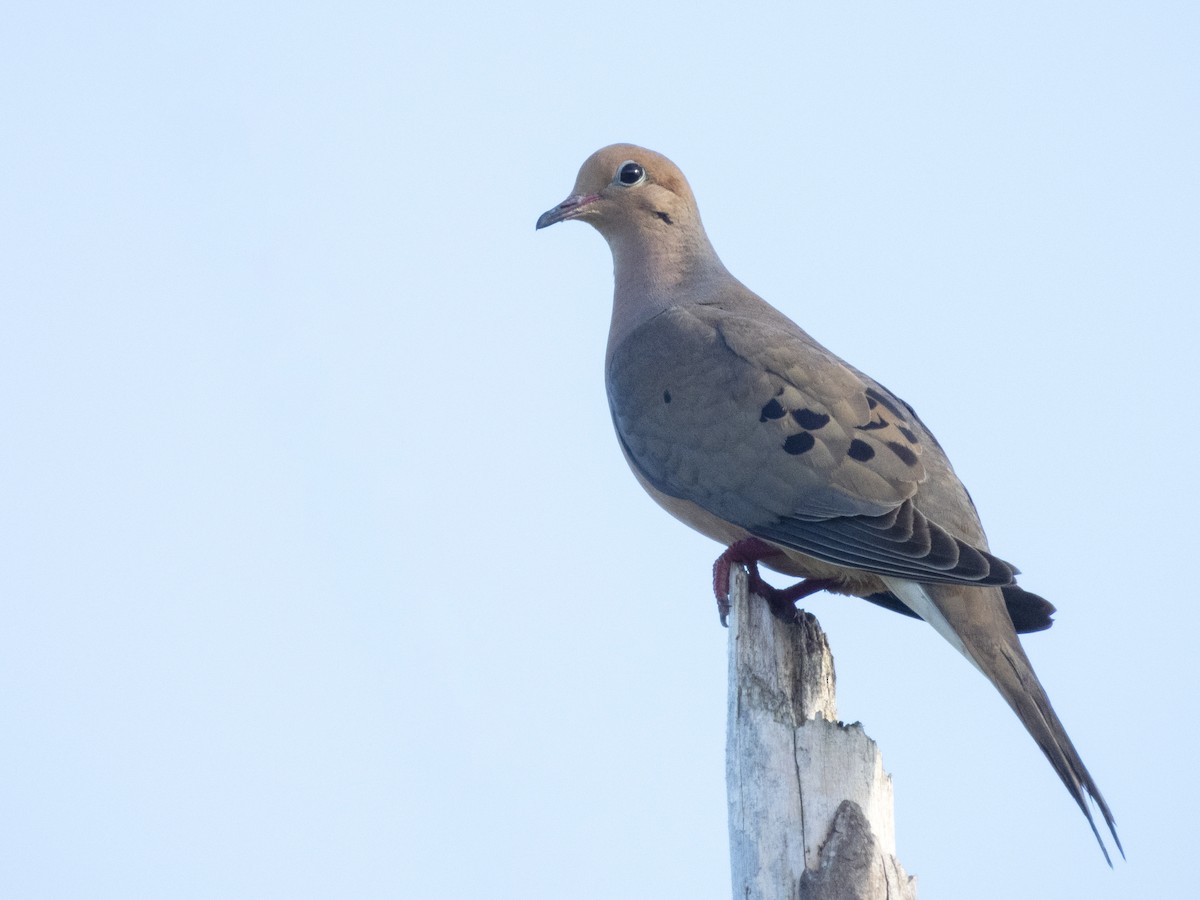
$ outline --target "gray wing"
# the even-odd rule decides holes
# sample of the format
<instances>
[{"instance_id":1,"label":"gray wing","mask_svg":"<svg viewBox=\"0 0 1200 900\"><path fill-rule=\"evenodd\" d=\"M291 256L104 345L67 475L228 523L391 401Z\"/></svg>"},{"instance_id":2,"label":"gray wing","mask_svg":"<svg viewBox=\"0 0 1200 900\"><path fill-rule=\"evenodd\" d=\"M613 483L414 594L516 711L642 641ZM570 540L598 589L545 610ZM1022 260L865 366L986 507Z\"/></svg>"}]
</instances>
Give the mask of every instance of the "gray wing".
<instances>
[{"instance_id":1,"label":"gray wing","mask_svg":"<svg viewBox=\"0 0 1200 900\"><path fill-rule=\"evenodd\" d=\"M757 536L835 564L914 580L974 584L1010 584L1016 569L988 553L972 507L964 516L975 529L944 525L924 513L917 494L930 473L953 480L953 505L966 496L936 443L904 403L838 359L783 316L765 304L750 315L713 306L672 307L640 327L615 350L609 364L608 391L615 428L628 455L645 479L665 494L687 500Z\"/></svg>"}]
</instances>

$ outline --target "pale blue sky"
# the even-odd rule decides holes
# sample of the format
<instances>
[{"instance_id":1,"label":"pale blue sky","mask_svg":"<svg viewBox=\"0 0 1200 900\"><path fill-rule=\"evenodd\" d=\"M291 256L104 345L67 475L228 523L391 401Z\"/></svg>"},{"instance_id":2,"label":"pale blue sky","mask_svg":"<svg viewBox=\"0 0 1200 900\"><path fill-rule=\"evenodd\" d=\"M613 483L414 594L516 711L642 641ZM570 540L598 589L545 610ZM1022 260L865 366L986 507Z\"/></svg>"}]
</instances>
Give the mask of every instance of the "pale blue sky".
<instances>
[{"instance_id":1,"label":"pale blue sky","mask_svg":"<svg viewBox=\"0 0 1200 900\"><path fill-rule=\"evenodd\" d=\"M585 156L611 141L641 142L672 157L690 177L715 246L733 272L833 349L911 402L945 445L982 511L994 548L1060 609L1056 627L1025 642L1057 708L1115 812L1130 859L1109 872L1079 814L1014 715L932 629L847 598L811 598L836 653L841 713L877 739L895 781L899 854L925 899L1172 896L1194 889L1197 589L1180 569L1195 560L1198 249L1200 245L1200 14L1192 3L760 4L755 10L521 2L433 10L429 4L48 4L6 10L0 48L0 894L11 897L728 898L723 770L725 645L707 585L717 547L659 512L630 477L612 436L600 371L612 283L603 239L577 223L534 234L534 219L566 195Z\"/></svg>"}]
</instances>

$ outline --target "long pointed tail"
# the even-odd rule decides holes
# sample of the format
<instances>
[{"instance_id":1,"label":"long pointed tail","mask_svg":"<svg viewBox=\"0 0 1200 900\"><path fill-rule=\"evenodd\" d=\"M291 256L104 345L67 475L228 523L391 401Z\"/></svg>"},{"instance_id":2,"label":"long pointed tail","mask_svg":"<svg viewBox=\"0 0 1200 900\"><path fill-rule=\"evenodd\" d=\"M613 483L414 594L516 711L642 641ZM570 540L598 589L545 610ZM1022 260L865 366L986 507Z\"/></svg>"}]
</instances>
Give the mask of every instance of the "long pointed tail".
<instances>
[{"instance_id":1,"label":"long pointed tail","mask_svg":"<svg viewBox=\"0 0 1200 900\"><path fill-rule=\"evenodd\" d=\"M891 591L937 630L986 676L1009 704L1043 752L1087 819L1109 865L1112 861L1095 821L1089 799L1099 811L1122 857L1124 852L1109 808L1055 712L1020 643L1007 612L1000 589L937 584L925 584L889 577L884 579Z\"/></svg>"}]
</instances>

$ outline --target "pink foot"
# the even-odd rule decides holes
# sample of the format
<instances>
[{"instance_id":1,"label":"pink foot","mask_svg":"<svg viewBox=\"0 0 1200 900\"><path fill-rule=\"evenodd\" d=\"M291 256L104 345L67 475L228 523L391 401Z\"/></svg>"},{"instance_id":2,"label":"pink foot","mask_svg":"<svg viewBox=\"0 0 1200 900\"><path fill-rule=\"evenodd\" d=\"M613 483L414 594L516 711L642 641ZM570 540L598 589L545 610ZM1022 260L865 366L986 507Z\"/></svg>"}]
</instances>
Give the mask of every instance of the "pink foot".
<instances>
[{"instance_id":1,"label":"pink foot","mask_svg":"<svg viewBox=\"0 0 1200 900\"><path fill-rule=\"evenodd\" d=\"M751 592L765 598L773 614L785 621L795 621L797 611L795 605L796 601L831 586L833 582L829 579L805 579L787 588L778 589L765 582L759 573L758 562L763 559L778 554L778 549L756 538L747 538L732 544L716 560L713 567L713 583L721 624L726 627L729 612L728 589L730 572L734 565L742 565L746 567L749 577L749 587Z\"/></svg>"}]
</instances>

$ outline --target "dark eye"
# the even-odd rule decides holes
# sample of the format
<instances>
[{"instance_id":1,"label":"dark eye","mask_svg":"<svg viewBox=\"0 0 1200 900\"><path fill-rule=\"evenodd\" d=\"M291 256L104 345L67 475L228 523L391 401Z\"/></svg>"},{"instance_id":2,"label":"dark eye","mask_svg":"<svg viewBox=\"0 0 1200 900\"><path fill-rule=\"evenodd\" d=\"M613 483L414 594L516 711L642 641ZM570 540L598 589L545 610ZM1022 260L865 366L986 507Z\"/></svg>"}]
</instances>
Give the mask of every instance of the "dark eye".
<instances>
[{"instance_id":1,"label":"dark eye","mask_svg":"<svg viewBox=\"0 0 1200 900\"><path fill-rule=\"evenodd\" d=\"M619 168L617 174L617 179L620 184L628 186L634 185L642 181L645 176L645 172L642 166L634 161L626 161Z\"/></svg>"}]
</instances>

